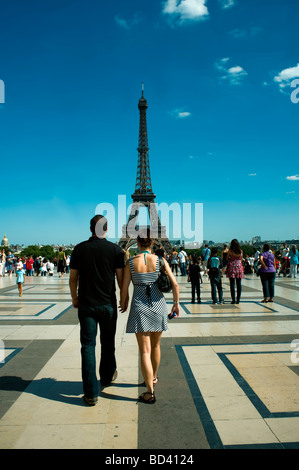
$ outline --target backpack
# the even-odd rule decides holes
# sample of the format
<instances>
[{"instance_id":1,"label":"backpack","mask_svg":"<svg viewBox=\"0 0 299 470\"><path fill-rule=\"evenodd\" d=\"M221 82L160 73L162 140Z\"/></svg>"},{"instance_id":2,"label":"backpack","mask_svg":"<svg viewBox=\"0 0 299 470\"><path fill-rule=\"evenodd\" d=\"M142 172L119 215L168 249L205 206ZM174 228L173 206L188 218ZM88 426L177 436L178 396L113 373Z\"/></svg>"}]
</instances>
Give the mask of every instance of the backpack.
<instances>
[{"instance_id":1,"label":"backpack","mask_svg":"<svg viewBox=\"0 0 299 470\"><path fill-rule=\"evenodd\" d=\"M219 276L220 273L219 268L220 262L218 257L211 257L210 260L209 275L213 277L215 277Z\"/></svg>"}]
</instances>

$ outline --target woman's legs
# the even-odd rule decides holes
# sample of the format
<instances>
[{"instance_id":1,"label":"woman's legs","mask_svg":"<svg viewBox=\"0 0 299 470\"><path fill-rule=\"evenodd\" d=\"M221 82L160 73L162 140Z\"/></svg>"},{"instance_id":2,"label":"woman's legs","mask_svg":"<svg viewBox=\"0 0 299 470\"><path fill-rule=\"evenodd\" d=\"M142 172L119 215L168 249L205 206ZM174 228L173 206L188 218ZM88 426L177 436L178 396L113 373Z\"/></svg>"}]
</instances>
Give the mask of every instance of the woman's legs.
<instances>
[{"instance_id":1,"label":"woman's legs","mask_svg":"<svg viewBox=\"0 0 299 470\"><path fill-rule=\"evenodd\" d=\"M162 332L152 332L150 336L151 342L151 359L153 371L153 378L156 379L157 377L161 356L160 344L161 342Z\"/></svg>"},{"instance_id":2,"label":"woman's legs","mask_svg":"<svg viewBox=\"0 0 299 470\"><path fill-rule=\"evenodd\" d=\"M22 297L23 289L23 284L22 283L18 283L18 286L19 296Z\"/></svg>"},{"instance_id":3,"label":"woman's legs","mask_svg":"<svg viewBox=\"0 0 299 470\"><path fill-rule=\"evenodd\" d=\"M150 332L137 332L136 336L140 352L141 368L143 376L148 392L153 393L153 368L151 360L151 351Z\"/></svg>"},{"instance_id":4,"label":"woman's legs","mask_svg":"<svg viewBox=\"0 0 299 470\"><path fill-rule=\"evenodd\" d=\"M236 278L237 292L237 303L239 303L241 297L242 287L241 278Z\"/></svg>"},{"instance_id":5,"label":"woman's legs","mask_svg":"<svg viewBox=\"0 0 299 470\"><path fill-rule=\"evenodd\" d=\"M290 277L294 277L295 279L296 275L297 265L293 264L295 265L291 264L290 267Z\"/></svg>"},{"instance_id":6,"label":"woman's legs","mask_svg":"<svg viewBox=\"0 0 299 470\"><path fill-rule=\"evenodd\" d=\"M232 301L232 303L235 303L235 279L233 278L228 279L230 280L230 289Z\"/></svg>"},{"instance_id":7,"label":"woman's legs","mask_svg":"<svg viewBox=\"0 0 299 470\"><path fill-rule=\"evenodd\" d=\"M160 362L161 353L160 352L160 344L162 332L138 332L136 336L139 348L141 361L141 368L143 376L147 389L149 393L153 394L154 391L153 386L153 381L157 376L158 369Z\"/></svg>"}]
</instances>

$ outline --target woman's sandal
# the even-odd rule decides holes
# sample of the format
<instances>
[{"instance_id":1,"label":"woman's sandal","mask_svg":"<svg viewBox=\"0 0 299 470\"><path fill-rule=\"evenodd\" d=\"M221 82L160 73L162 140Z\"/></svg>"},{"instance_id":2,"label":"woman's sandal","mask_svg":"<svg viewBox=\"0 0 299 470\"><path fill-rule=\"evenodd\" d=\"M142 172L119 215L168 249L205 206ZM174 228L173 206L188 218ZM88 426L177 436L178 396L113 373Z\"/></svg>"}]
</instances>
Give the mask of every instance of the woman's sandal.
<instances>
[{"instance_id":1,"label":"woman's sandal","mask_svg":"<svg viewBox=\"0 0 299 470\"><path fill-rule=\"evenodd\" d=\"M153 404L157 401L156 400L154 393L148 392L143 392L139 397L139 401L148 404ZM148 395L151 397L147 399L146 400L145 396Z\"/></svg>"},{"instance_id":2,"label":"woman's sandal","mask_svg":"<svg viewBox=\"0 0 299 470\"><path fill-rule=\"evenodd\" d=\"M159 381L159 377L158 376L153 379L153 383L155 386L158 382Z\"/></svg>"}]
</instances>

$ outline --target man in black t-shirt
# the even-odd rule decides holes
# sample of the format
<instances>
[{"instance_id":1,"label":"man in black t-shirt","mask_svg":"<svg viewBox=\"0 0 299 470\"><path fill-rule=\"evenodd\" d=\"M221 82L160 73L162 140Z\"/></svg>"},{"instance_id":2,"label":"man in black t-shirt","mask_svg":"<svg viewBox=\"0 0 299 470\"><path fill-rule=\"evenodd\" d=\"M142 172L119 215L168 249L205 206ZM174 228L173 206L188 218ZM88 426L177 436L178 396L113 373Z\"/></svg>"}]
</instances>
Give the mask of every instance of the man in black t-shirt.
<instances>
[{"instance_id":1,"label":"man in black t-shirt","mask_svg":"<svg viewBox=\"0 0 299 470\"><path fill-rule=\"evenodd\" d=\"M115 339L117 313L116 298L115 275L119 286L121 288L124 265L124 252L119 246L106 240L107 226L107 220L101 214L91 218L90 225L92 237L76 246L73 251L70 264L70 278L69 282L72 299L73 307L78 308L78 313L80 324L80 331L82 366L82 374L85 404L93 405L97 402L99 389L96 374L96 363L95 352L97 329L98 323L100 330L101 356L99 372L102 387L108 385L116 378Z\"/></svg>"}]
</instances>

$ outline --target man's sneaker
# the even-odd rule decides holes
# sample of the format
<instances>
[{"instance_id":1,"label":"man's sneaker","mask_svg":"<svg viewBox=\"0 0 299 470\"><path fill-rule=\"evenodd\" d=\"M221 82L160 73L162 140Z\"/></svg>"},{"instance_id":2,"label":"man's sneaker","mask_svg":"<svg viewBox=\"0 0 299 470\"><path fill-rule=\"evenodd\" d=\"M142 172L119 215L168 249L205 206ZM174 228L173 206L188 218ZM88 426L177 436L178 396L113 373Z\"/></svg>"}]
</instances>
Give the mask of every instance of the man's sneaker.
<instances>
[{"instance_id":1,"label":"man's sneaker","mask_svg":"<svg viewBox=\"0 0 299 470\"><path fill-rule=\"evenodd\" d=\"M89 398L84 395L83 398L84 401L86 405L90 406L94 406L98 402L98 398L97 397L91 398Z\"/></svg>"}]
</instances>

